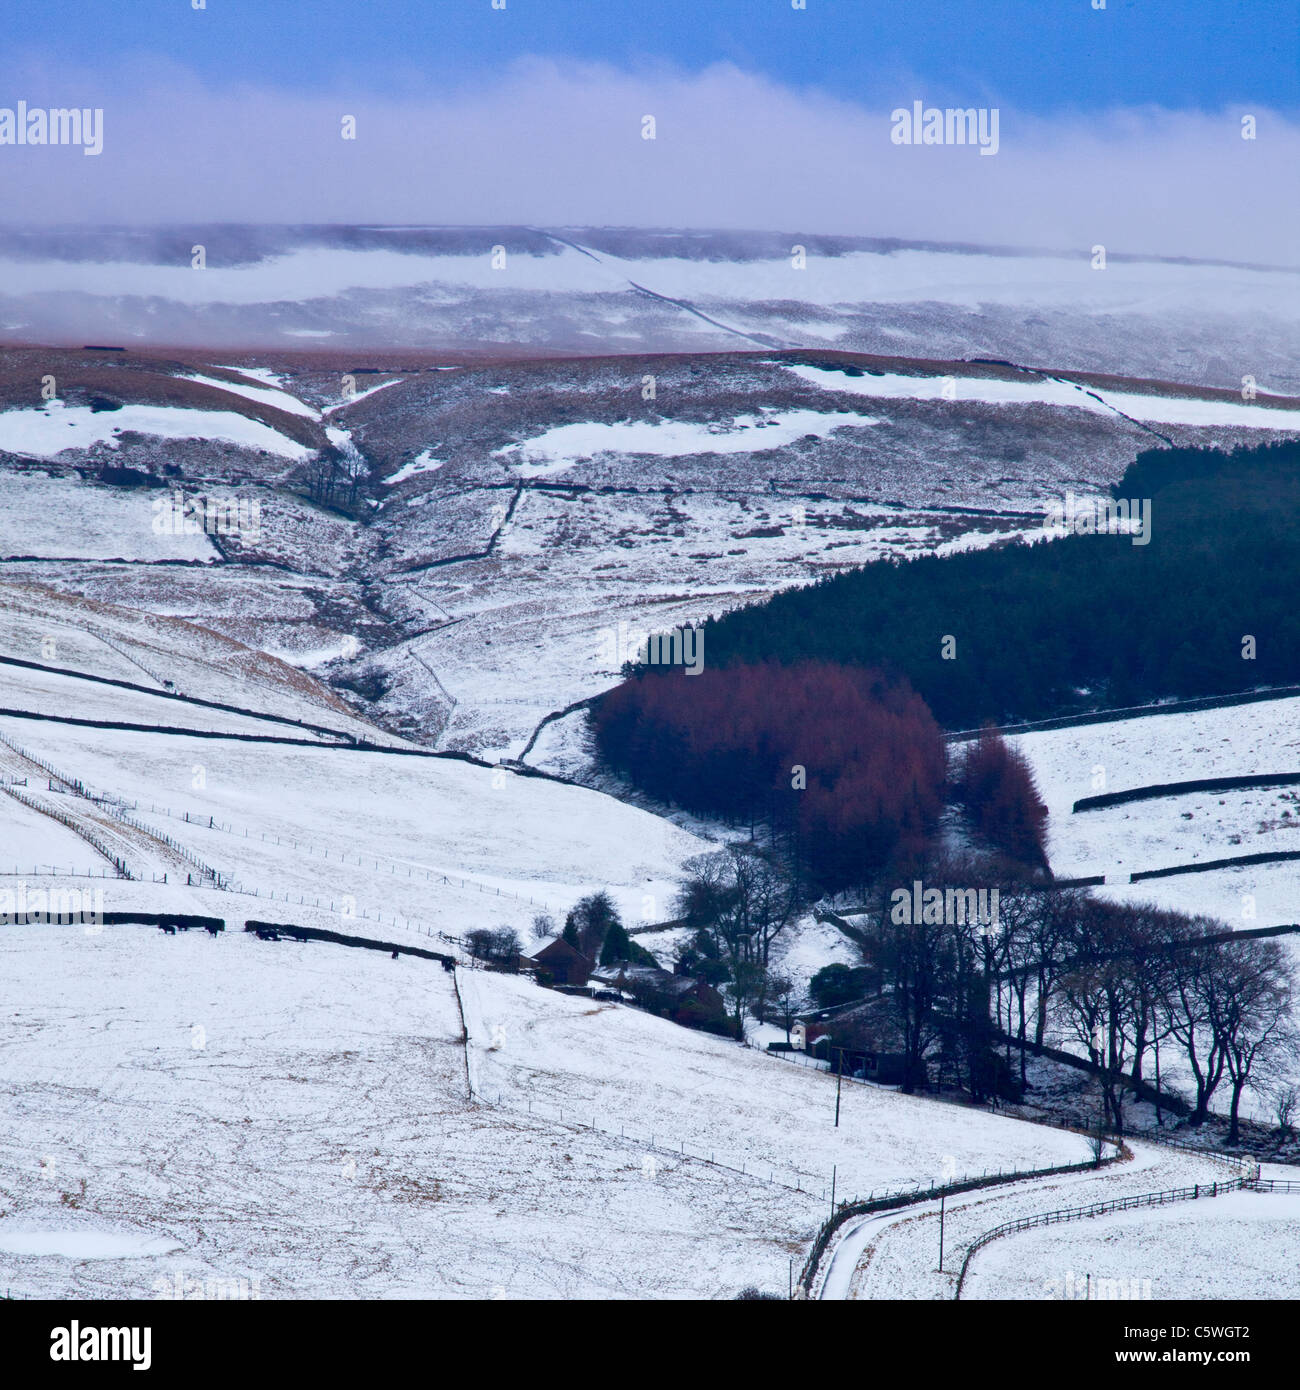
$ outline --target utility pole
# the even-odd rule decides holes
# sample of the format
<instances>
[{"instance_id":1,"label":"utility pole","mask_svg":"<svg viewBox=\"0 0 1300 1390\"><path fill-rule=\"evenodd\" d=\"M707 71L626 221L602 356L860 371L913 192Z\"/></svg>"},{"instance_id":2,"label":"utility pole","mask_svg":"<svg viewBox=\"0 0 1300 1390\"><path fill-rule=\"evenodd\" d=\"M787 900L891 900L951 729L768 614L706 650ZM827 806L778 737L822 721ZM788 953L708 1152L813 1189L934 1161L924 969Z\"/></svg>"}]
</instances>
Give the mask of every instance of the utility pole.
<instances>
[{"instance_id":1,"label":"utility pole","mask_svg":"<svg viewBox=\"0 0 1300 1390\"><path fill-rule=\"evenodd\" d=\"M837 1085L834 1127L838 1127L839 1123L842 1080L843 1064L843 1048L838 1049L839 1054L839 1058L837 1070Z\"/></svg>"},{"instance_id":2,"label":"utility pole","mask_svg":"<svg viewBox=\"0 0 1300 1390\"><path fill-rule=\"evenodd\" d=\"M1155 1053L1156 1087L1156 1096L1155 1107L1157 1127L1162 1125L1161 1110L1160 1073L1159 1046L1159 1039L1157 1038L1154 1044Z\"/></svg>"},{"instance_id":3,"label":"utility pole","mask_svg":"<svg viewBox=\"0 0 1300 1390\"><path fill-rule=\"evenodd\" d=\"M946 1193L941 1194L941 1209L939 1259L939 1272L943 1272L944 1240L945 1207L946 1197Z\"/></svg>"},{"instance_id":4,"label":"utility pole","mask_svg":"<svg viewBox=\"0 0 1300 1390\"><path fill-rule=\"evenodd\" d=\"M831 1215L833 1219L835 1211L836 1180L837 1176L837 1165L833 1165L833 1169L831 1195Z\"/></svg>"}]
</instances>

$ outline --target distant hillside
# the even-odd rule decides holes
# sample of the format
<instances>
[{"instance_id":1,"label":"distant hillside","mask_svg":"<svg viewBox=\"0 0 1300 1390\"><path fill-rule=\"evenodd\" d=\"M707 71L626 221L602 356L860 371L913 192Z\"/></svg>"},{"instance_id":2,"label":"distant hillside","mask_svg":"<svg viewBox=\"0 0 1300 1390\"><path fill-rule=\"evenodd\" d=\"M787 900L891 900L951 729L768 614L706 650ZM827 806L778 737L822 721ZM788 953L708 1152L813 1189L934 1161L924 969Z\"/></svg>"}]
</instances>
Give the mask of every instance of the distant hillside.
<instances>
[{"instance_id":1,"label":"distant hillside","mask_svg":"<svg viewBox=\"0 0 1300 1390\"><path fill-rule=\"evenodd\" d=\"M1057 540L868 566L788 592L705 625L705 649L710 664L821 660L890 668L902 672L949 728L1047 716L1161 698L1216 694L1300 680L1300 614L1293 598L1300 580L1300 553L1293 542L1300 515L1300 474L1295 443L1238 450L1185 450L1143 455L1117 490L1130 497L1150 484L1152 532L1146 545L1130 535L1071 534ZM1186 457L1197 465L1179 472L1176 465Z\"/></svg>"},{"instance_id":2,"label":"distant hillside","mask_svg":"<svg viewBox=\"0 0 1300 1390\"><path fill-rule=\"evenodd\" d=\"M1103 274L1093 270L1087 247L1011 248L819 235L815 228L757 231L604 228L189 225L183 227L0 228L0 343L301 350L433 349L446 352L542 355L820 348L932 358L992 358L1064 369L1166 378L1239 390L1244 362L1266 391L1300 393L1300 272L1273 267L1111 254ZM203 269L192 268L195 246L203 247Z\"/></svg>"}]
</instances>

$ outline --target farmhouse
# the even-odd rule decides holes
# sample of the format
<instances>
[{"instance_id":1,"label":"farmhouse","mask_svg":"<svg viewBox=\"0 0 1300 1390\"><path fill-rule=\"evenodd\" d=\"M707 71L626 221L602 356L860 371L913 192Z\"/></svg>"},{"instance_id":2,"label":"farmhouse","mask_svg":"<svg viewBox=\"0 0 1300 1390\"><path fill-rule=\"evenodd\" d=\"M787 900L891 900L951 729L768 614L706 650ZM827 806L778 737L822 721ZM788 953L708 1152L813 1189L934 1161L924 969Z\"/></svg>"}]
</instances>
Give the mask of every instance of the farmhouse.
<instances>
[{"instance_id":1,"label":"farmhouse","mask_svg":"<svg viewBox=\"0 0 1300 1390\"><path fill-rule=\"evenodd\" d=\"M539 972L544 972L552 984L566 986L585 986L596 964L593 960L561 938L557 938L530 959Z\"/></svg>"},{"instance_id":2,"label":"farmhouse","mask_svg":"<svg viewBox=\"0 0 1300 1390\"><path fill-rule=\"evenodd\" d=\"M669 1018L680 1024L711 1029L726 1025L727 1020L725 1004L720 994L707 983L689 976L679 975L654 967L619 961L592 971L592 981L629 995L641 1007Z\"/></svg>"}]
</instances>

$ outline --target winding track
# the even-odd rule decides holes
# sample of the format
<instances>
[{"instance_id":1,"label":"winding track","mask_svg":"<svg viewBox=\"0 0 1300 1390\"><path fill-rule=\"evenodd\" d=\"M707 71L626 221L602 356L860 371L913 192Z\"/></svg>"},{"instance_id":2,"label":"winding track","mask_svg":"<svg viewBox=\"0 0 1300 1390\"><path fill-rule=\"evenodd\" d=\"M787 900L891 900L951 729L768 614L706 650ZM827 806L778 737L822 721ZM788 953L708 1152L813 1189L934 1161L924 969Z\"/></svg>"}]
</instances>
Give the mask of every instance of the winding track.
<instances>
[{"instance_id":1,"label":"winding track","mask_svg":"<svg viewBox=\"0 0 1300 1390\"><path fill-rule=\"evenodd\" d=\"M1093 1173L1070 1174L967 1194L947 1201L944 1216L944 1272L938 1272L940 1203L929 1202L897 1212L868 1216L847 1224L826 1263L815 1293L820 1299L952 1299L965 1248L978 1236L1000 1223L1062 1207L1109 1200L1194 1183L1210 1183L1236 1173L1229 1160L1132 1140L1133 1159Z\"/></svg>"}]
</instances>

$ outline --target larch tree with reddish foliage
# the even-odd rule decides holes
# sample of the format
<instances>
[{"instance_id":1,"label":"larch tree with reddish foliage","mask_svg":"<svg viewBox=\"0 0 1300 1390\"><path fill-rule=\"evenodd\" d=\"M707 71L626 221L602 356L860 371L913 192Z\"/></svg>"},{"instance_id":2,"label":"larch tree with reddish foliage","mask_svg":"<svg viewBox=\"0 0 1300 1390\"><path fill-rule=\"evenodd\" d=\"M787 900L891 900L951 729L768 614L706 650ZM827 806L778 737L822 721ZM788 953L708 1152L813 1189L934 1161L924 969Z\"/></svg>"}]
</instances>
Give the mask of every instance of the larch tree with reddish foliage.
<instances>
[{"instance_id":1,"label":"larch tree with reddish foliage","mask_svg":"<svg viewBox=\"0 0 1300 1390\"><path fill-rule=\"evenodd\" d=\"M658 798L707 814L766 822L790 836L799 860L822 886L835 888L864 883L897 853L912 851L927 842L942 805L946 768L943 736L926 705L907 683L875 671L823 662L808 662L790 666L769 662L707 670L691 677L680 671L636 674L602 698L593 713L597 742L606 763Z\"/></svg>"},{"instance_id":2,"label":"larch tree with reddish foliage","mask_svg":"<svg viewBox=\"0 0 1300 1390\"><path fill-rule=\"evenodd\" d=\"M992 729L986 729L965 751L957 772L957 792L978 831L994 846L1026 866L1036 869L1047 869L1046 838L1047 808L1040 797L1029 761Z\"/></svg>"}]
</instances>

